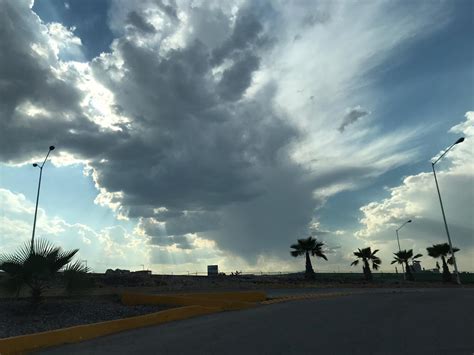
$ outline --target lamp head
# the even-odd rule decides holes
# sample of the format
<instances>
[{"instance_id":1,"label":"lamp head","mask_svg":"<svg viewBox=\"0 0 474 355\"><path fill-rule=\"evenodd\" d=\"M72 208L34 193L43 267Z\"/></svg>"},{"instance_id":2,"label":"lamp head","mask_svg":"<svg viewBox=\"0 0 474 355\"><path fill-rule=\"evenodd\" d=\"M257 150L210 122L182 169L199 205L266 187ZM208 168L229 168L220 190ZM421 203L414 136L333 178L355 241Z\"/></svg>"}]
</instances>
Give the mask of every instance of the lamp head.
<instances>
[{"instance_id":1,"label":"lamp head","mask_svg":"<svg viewBox=\"0 0 474 355\"><path fill-rule=\"evenodd\" d=\"M407 223L411 223L413 221L411 219L407 221Z\"/></svg>"},{"instance_id":2,"label":"lamp head","mask_svg":"<svg viewBox=\"0 0 474 355\"><path fill-rule=\"evenodd\" d=\"M37 163L33 163L33 167L37 167L39 165Z\"/></svg>"},{"instance_id":3,"label":"lamp head","mask_svg":"<svg viewBox=\"0 0 474 355\"><path fill-rule=\"evenodd\" d=\"M55 149L55 146L50 146L49 149L51 151Z\"/></svg>"},{"instance_id":4,"label":"lamp head","mask_svg":"<svg viewBox=\"0 0 474 355\"><path fill-rule=\"evenodd\" d=\"M454 144L458 144L461 143L466 139L463 137L459 138Z\"/></svg>"}]
</instances>

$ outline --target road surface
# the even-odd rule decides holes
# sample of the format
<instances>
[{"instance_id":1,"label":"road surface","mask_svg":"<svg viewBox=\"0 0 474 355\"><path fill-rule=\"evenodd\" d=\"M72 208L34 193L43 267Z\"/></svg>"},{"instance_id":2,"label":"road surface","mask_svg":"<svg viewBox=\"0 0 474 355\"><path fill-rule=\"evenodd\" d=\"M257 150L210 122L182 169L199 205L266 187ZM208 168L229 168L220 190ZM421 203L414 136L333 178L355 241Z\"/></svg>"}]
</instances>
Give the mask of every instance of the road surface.
<instances>
[{"instance_id":1,"label":"road surface","mask_svg":"<svg viewBox=\"0 0 474 355\"><path fill-rule=\"evenodd\" d=\"M43 350L42 354L250 354L440 354L474 354L474 289L463 289L389 290L378 290L346 296L323 299L302 300L262 306L254 309L221 313L145 328L138 329L88 341ZM304 291L285 290L279 293L296 294Z\"/></svg>"}]
</instances>

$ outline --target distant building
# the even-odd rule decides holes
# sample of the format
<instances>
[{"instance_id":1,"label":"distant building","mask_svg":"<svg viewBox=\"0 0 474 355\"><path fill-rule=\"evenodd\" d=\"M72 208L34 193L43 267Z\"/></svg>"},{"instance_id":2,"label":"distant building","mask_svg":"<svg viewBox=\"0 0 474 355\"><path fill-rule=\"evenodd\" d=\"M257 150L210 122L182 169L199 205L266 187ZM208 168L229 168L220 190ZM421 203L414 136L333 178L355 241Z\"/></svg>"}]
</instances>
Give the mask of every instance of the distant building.
<instances>
[{"instance_id":1,"label":"distant building","mask_svg":"<svg viewBox=\"0 0 474 355\"><path fill-rule=\"evenodd\" d=\"M208 276L218 276L218 265L208 265Z\"/></svg>"}]
</instances>

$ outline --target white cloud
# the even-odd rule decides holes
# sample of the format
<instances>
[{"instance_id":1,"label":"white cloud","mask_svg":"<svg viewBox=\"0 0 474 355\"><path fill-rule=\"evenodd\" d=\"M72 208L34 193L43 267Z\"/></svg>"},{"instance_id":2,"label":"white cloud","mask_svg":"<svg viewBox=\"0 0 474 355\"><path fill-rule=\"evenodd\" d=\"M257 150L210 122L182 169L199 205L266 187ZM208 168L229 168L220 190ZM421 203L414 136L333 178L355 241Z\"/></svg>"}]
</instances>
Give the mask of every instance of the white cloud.
<instances>
[{"instance_id":1,"label":"white cloud","mask_svg":"<svg viewBox=\"0 0 474 355\"><path fill-rule=\"evenodd\" d=\"M50 23L46 24L47 34L49 41L49 45L58 59L61 55L65 55L82 56L81 48L82 44L81 39L74 35L75 27L67 28L60 23Z\"/></svg>"}]
</instances>

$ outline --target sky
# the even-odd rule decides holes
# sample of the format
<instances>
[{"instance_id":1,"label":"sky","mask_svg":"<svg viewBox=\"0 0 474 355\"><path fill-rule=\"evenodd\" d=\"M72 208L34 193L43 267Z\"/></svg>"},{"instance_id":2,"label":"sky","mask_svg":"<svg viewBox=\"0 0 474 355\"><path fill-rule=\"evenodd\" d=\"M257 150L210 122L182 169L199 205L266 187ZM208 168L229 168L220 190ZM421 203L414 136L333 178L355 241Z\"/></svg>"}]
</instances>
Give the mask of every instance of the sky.
<instances>
[{"instance_id":1,"label":"sky","mask_svg":"<svg viewBox=\"0 0 474 355\"><path fill-rule=\"evenodd\" d=\"M473 154L474 124L474 45L472 39L474 5L473 1L349 1L79 0L0 0L0 253L10 253L31 238L39 170L31 165L44 159L50 145L56 146L44 168L36 234L68 249L79 248L78 257L98 273L110 268L149 269L156 273L205 272L207 265L218 264L221 271L303 271L305 260L290 257L290 244L311 235L324 242L328 260L312 260L316 272L361 272L350 265L355 249L369 246L380 250L381 271L394 272L393 253L398 250L395 230L410 218L413 222L400 229L400 247L422 254L421 266L432 270L437 261L427 256L426 247L447 241L430 161L460 137L466 138L435 165L447 219L460 270L474 272L474 175Z\"/></svg>"}]
</instances>

